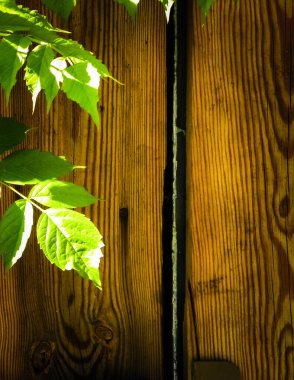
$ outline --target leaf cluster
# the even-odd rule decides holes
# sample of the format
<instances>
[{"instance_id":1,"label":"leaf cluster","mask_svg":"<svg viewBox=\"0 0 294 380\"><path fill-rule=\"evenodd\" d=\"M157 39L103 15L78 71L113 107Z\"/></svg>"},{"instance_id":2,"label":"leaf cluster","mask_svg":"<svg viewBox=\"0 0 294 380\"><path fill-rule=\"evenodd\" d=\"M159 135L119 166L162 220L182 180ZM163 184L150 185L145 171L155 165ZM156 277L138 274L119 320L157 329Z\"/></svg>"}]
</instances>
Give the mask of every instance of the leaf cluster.
<instances>
[{"instance_id":1,"label":"leaf cluster","mask_svg":"<svg viewBox=\"0 0 294 380\"><path fill-rule=\"evenodd\" d=\"M20 197L6 211L0 223L0 252L7 270L11 268L23 254L32 230L35 211L39 213L36 228L38 242L48 260L63 270L74 269L83 277L92 281L97 287L102 288L98 269L103 245L101 235L93 223L84 215L72 210L78 207L83 207L93 203L97 200L83 188L72 183L61 181L58 178L78 168L62 157L37 150L27 150L11 153L0 161L0 185L8 188ZM111 76L106 66L90 52L77 42L64 36L67 32L52 26L44 16L35 11L16 4L15 0L0 0L0 83L4 90L8 102L19 71L24 66L24 78L27 88L31 92L34 110L38 95L43 90L46 98L48 112L59 91L63 91L68 98L78 103L92 118L95 124L99 124L98 106L100 79ZM0 154L4 153L23 141L29 128L13 120L0 117ZM76 0L41 0L44 5L66 19L76 4ZM124 6L134 21L140 0L114 0ZM205 17L216 0L196 0ZM175 0L159 0L163 5L168 21L171 8ZM12 185L32 186L27 196L20 192Z\"/></svg>"},{"instance_id":2,"label":"leaf cluster","mask_svg":"<svg viewBox=\"0 0 294 380\"><path fill-rule=\"evenodd\" d=\"M31 93L34 107L39 93L43 90L45 94L48 111L59 90L63 91L68 98L76 102L86 111L90 114L95 124L99 125L99 118L97 107L99 96L98 91L100 83L100 78L111 77L107 67L89 51L74 40L62 37L61 34L68 33L52 26L47 19L36 11L28 9L16 4L14 0L0 0L0 82L5 92L8 102L12 89L15 84L18 71L24 66L25 72L24 78L28 89ZM49 0L44 0L45 4L50 5L55 9L60 9L58 4L65 3ZM68 7L65 15L72 9ZM75 1L69 1L73 6Z\"/></svg>"},{"instance_id":3,"label":"leaf cluster","mask_svg":"<svg viewBox=\"0 0 294 380\"><path fill-rule=\"evenodd\" d=\"M6 211L0 223L0 254L3 258L5 268L9 270L23 254L32 230L35 210L39 212L36 228L38 242L45 255L51 263L63 270L74 269L84 278L92 281L100 289L101 283L98 267L102 256L101 249L104 245L100 233L92 222L84 215L72 209L87 206L95 202L96 198L85 189L72 183L58 180L57 178L79 167L73 165L63 157L56 156L51 153L37 150L20 150L8 155L0 161L0 185L4 186L17 193L20 198L13 203ZM0 155L4 152L23 141L29 128L12 119L6 118L0 118ZM12 185L28 185L32 186L27 196L17 190Z\"/></svg>"}]
</instances>

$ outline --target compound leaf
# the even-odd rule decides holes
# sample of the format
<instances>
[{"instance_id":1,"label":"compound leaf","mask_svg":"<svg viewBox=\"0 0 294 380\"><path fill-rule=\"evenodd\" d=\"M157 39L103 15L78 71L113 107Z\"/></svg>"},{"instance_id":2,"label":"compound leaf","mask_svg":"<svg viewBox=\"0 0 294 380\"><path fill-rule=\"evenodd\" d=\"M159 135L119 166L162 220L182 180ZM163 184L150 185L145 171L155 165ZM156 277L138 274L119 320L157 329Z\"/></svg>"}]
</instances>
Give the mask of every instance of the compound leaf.
<instances>
[{"instance_id":1,"label":"compound leaf","mask_svg":"<svg viewBox=\"0 0 294 380\"><path fill-rule=\"evenodd\" d=\"M38 221L37 228L37 237L39 244L45 255L51 263L63 270L68 270L75 269L83 278L91 280L99 288L101 288L101 282L98 268L102 254L101 249L104 245L100 233L92 222L82 214L72 210L64 209L47 209L41 215Z\"/></svg>"},{"instance_id":2,"label":"compound leaf","mask_svg":"<svg viewBox=\"0 0 294 380\"><path fill-rule=\"evenodd\" d=\"M99 99L98 95L98 91L100 80L100 76L95 68L89 63L84 62L80 62L68 67L62 72L63 76L62 90L65 92L68 98L76 102L86 111L90 114L92 118L96 125L100 124L99 123L99 117L97 108L97 104Z\"/></svg>"},{"instance_id":3,"label":"compound leaf","mask_svg":"<svg viewBox=\"0 0 294 380\"><path fill-rule=\"evenodd\" d=\"M82 108L89 112L95 123L100 123L97 110L98 92L100 77L109 77L113 79L106 66L91 52L87 50L80 44L73 40L60 37L58 32L68 32L53 27L44 16L33 10L17 5L14 0L0 0L0 33L3 37L0 46L0 82L6 93L8 102L11 90L16 82L17 73L24 63L27 57L30 45L34 43L38 44L29 55L27 61L25 79L30 92L32 93L33 107L35 107L37 97L41 90L44 90L47 102L47 110L49 110L52 102L60 88L60 84L64 79L63 90L70 99L77 102ZM46 5L59 12L62 16L67 17L72 8L76 4L76 0L42 0ZM135 5L139 0L128 1Z\"/></svg>"},{"instance_id":4,"label":"compound leaf","mask_svg":"<svg viewBox=\"0 0 294 380\"><path fill-rule=\"evenodd\" d=\"M14 119L12 118L0 117L0 154L1 154L5 151L19 144L25 139L26 133L29 129L24 125L18 122Z\"/></svg>"},{"instance_id":5,"label":"compound leaf","mask_svg":"<svg viewBox=\"0 0 294 380\"><path fill-rule=\"evenodd\" d=\"M33 106L33 110L35 107L36 99L41 90L44 90L47 102L47 110L49 110L53 100L56 96L58 92L59 88L58 82L56 78L50 70L51 64L55 57L53 50L47 45L39 45L28 55L27 64L25 70L26 71L25 76L26 84L29 90L32 94Z\"/></svg>"},{"instance_id":6,"label":"compound leaf","mask_svg":"<svg viewBox=\"0 0 294 380\"><path fill-rule=\"evenodd\" d=\"M35 184L45 180L59 177L72 171L75 167L63 157L56 156L49 152L42 152L38 150L24 150L22 151L17 151L8 156L0 162L0 180L4 181L8 183L23 185L28 184Z\"/></svg>"},{"instance_id":7,"label":"compound leaf","mask_svg":"<svg viewBox=\"0 0 294 380\"><path fill-rule=\"evenodd\" d=\"M28 53L29 47L31 44L31 40L26 37L19 35L11 35L2 39L0 46L0 82L6 94L7 102L9 99L11 91L16 82L16 77L17 73L24 63Z\"/></svg>"},{"instance_id":8,"label":"compound leaf","mask_svg":"<svg viewBox=\"0 0 294 380\"><path fill-rule=\"evenodd\" d=\"M0 253L3 259L6 270L10 269L22 255L25 249L28 240L30 236L33 222L33 207L27 200L18 200L7 209L0 223Z\"/></svg>"},{"instance_id":9,"label":"compound leaf","mask_svg":"<svg viewBox=\"0 0 294 380\"><path fill-rule=\"evenodd\" d=\"M97 125L99 121L97 109L99 81L101 77L109 77L113 79L106 66L91 52L75 41L61 37L56 33L65 31L55 28L39 13L20 6L16 6L14 1L8 1L0 0L0 32L4 37L0 45L0 79L8 100L12 88L16 81L16 74L26 59L29 46L33 42L39 45L29 54L25 77L26 82L33 98L33 107L40 91L44 89L47 102L48 111L60 87L60 83L64 80L63 90L70 99L75 101L92 116L94 121ZM77 0L43 0L55 6L65 3L74 5ZM61 57L55 58L56 54Z\"/></svg>"},{"instance_id":10,"label":"compound leaf","mask_svg":"<svg viewBox=\"0 0 294 380\"><path fill-rule=\"evenodd\" d=\"M76 185L72 183L54 180L49 180L40 183L34 186L30 192L29 199L32 199L43 205L53 208L70 208L83 207L87 206L96 202L96 198L89 193L84 187Z\"/></svg>"},{"instance_id":11,"label":"compound leaf","mask_svg":"<svg viewBox=\"0 0 294 380\"><path fill-rule=\"evenodd\" d=\"M75 6L76 4L76 0L42 0L42 3L48 7L46 8L48 8L53 11L64 19L67 20L72 10Z\"/></svg>"},{"instance_id":12,"label":"compound leaf","mask_svg":"<svg viewBox=\"0 0 294 380\"><path fill-rule=\"evenodd\" d=\"M65 33L66 31L54 28L47 20L44 16L40 15L37 11L33 11L23 7L19 6L8 6L5 4L0 3L0 32L10 34L17 37L24 35L38 43L44 42L49 43L53 42L58 36L57 32L61 32Z\"/></svg>"}]
</instances>

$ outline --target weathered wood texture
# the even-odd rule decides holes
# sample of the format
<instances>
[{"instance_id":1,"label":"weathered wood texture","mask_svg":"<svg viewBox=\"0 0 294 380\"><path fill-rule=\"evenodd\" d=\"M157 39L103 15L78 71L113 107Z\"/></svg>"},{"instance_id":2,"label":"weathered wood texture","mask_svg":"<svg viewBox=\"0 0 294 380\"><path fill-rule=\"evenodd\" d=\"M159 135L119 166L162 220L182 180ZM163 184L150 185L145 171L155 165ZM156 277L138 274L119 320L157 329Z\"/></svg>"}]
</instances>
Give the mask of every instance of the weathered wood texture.
<instances>
[{"instance_id":1,"label":"weathered wood texture","mask_svg":"<svg viewBox=\"0 0 294 380\"><path fill-rule=\"evenodd\" d=\"M187 127L188 159L188 233L187 240L190 265L187 299L187 369L191 380L191 360L212 359L230 360L240 367L243 380L294 379L294 326L293 322L294 290L294 123L293 97L294 25L292 0L260 1L242 0L235 7L230 0L217 2L204 27L194 4L189 21L188 84L188 123Z\"/></svg>"},{"instance_id":2,"label":"weathered wood texture","mask_svg":"<svg viewBox=\"0 0 294 380\"><path fill-rule=\"evenodd\" d=\"M32 240L21 261L6 275L1 264L0 287L0 376L1 380L64 379L162 379L161 276L162 251L161 246L163 179L165 160L165 120L166 116L165 95L165 16L159 2L141 1L136 24L132 22L122 7L112 1L80 0L68 24L60 24L74 31L72 37L83 43L107 64L110 70L125 86L121 86L110 81L104 82L101 100L101 126L98 130L84 113L61 94L47 117L43 98L38 101L37 109L33 117L30 97L22 84L17 85L8 109L1 92L1 115L13 115L33 128L29 135L26 147L52 151L65 156L77 164L87 165L86 171L76 171L73 177L76 183L83 184L95 195L105 200L85 211L100 228L106 245L101 266L103 289L102 293L71 272L63 272L50 265L39 251L36 241ZM1 215L13 197L4 190L2 196L0 210ZM31 7L38 7L39 2L27 1Z\"/></svg>"}]
</instances>

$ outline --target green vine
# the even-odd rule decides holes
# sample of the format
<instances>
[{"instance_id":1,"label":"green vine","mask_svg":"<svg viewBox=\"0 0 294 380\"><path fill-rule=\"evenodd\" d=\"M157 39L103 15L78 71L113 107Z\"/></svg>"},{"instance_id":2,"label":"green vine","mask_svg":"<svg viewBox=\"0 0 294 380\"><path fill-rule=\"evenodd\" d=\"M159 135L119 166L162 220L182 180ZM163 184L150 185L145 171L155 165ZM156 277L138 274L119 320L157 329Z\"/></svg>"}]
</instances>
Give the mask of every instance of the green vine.
<instances>
[{"instance_id":1,"label":"green vine","mask_svg":"<svg viewBox=\"0 0 294 380\"><path fill-rule=\"evenodd\" d=\"M0 223L0 252L6 269L9 270L23 254L32 230L35 208L39 213L36 230L38 242L45 255L51 263L63 270L74 269L84 278L92 281L100 289L101 283L98 268L103 244L101 235L93 223L82 214L73 210L74 208L87 206L96 202L96 198L90 194L82 187L69 182L57 180L57 178L81 167L74 166L63 157L59 157L47 152L42 152L38 150L19 150L0 160L0 184L18 195L20 199L14 202L6 211ZM9 118L0 118L0 154L4 153L9 149L23 141L28 129L23 125ZM32 186L27 196L11 185Z\"/></svg>"}]
</instances>

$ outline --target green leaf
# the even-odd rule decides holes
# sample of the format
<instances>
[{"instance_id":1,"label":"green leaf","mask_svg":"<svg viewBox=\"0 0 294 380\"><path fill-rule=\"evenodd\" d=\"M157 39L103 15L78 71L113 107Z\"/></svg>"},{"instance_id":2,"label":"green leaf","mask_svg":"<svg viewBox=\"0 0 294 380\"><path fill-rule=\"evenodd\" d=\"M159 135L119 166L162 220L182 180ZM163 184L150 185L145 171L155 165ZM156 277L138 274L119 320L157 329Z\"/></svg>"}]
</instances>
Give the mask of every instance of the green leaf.
<instances>
[{"instance_id":1,"label":"green leaf","mask_svg":"<svg viewBox=\"0 0 294 380\"><path fill-rule=\"evenodd\" d=\"M22 255L25 249L28 240L30 236L33 222L33 208L31 204L25 200L18 200L7 209L0 223L0 253L3 257L3 259L6 270L10 269Z\"/></svg>"},{"instance_id":2,"label":"green leaf","mask_svg":"<svg viewBox=\"0 0 294 380\"><path fill-rule=\"evenodd\" d=\"M77 63L80 61L88 62L92 64L96 69L101 77L106 78L104 77L109 77L113 79L106 66L99 60L95 56L91 51L85 50L83 46L75 41L69 39L61 38L57 38L52 42L52 46L65 58L70 59L73 63Z\"/></svg>"},{"instance_id":3,"label":"green leaf","mask_svg":"<svg viewBox=\"0 0 294 380\"><path fill-rule=\"evenodd\" d=\"M207 17L209 11L215 1L216 0L196 0L199 7L203 16L206 17Z\"/></svg>"},{"instance_id":4,"label":"green leaf","mask_svg":"<svg viewBox=\"0 0 294 380\"><path fill-rule=\"evenodd\" d=\"M7 102L9 99L11 90L16 82L16 77L17 73L24 63L28 52L31 41L26 37L19 35L12 35L3 38L0 44L0 82L6 94Z\"/></svg>"},{"instance_id":5,"label":"green leaf","mask_svg":"<svg viewBox=\"0 0 294 380\"><path fill-rule=\"evenodd\" d=\"M90 114L93 120L98 127L99 124L99 117L97 108L97 104L99 99L98 95L98 91L100 80L100 76L95 68L89 63L81 62L68 67L63 72L63 80L62 89L66 94L68 98L76 102L85 110Z\"/></svg>"},{"instance_id":6,"label":"green leaf","mask_svg":"<svg viewBox=\"0 0 294 380\"><path fill-rule=\"evenodd\" d=\"M58 85L59 87L63 80L63 76L62 72L67 68L67 63L65 59L60 57L55 59L51 62L50 69L51 72L55 78Z\"/></svg>"},{"instance_id":7,"label":"green leaf","mask_svg":"<svg viewBox=\"0 0 294 380\"><path fill-rule=\"evenodd\" d=\"M42 0L42 3L48 7L49 9L53 11L64 19L67 20L72 10L75 6L76 4L76 0Z\"/></svg>"},{"instance_id":8,"label":"green leaf","mask_svg":"<svg viewBox=\"0 0 294 380\"><path fill-rule=\"evenodd\" d=\"M25 139L26 133L29 129L24 125L18 122L14 119L12 118L0 117L0 154L1 154L5 151L10 149L15 146L19 144Z\"/></svg>"},{"instance_id":9,"label":"green leaf","mask_svg":"<svg viewBox=\"0 0 294 380\"><path fill-rule=\"evenodd\" d=\"M52 41L59 36L55 32L60 32L69 33L67 32L53 27L47 20L45 16L41 15L36 11L20 6L16 6L11 2L7 3L0 3L0 32L20 32L25 33L39 39L46 42Z\"/></svg>"},{"instance_id":10,"label":"green leaf","mask_svg":"<svg viewBox=\"0 0 294 380\"><path fill-rule=\"evenodd\" d=\"M103 246L102 238L99 232L93 223L83 215L73 210L61 209L47 209L41 215L38 221L37 228L37 238L40 246L46 256L51 263L63 270L68 270L75 269L83 278L91 280L99 288L101 288L101 282L98 268L102 254L101 249Z\"/></svg>"},{"instance_id":11,"label":"green leaf","mask_svg":"<svg viewBox=\"0 0 294 380\"><path fill-rule=\"evenodd\" d=\"M174 0L158 0L163 4L166 15L167 21L168 22L169 20L171 8L174 2Z\"/></svg>"},{"instance_id":12,"label":"green leaf","mask_svg":"<svg viewBox=\"0 0 294 380\"><path fill-rule=\"evenodd\" d=\"M16 6L16 1L14 0L0 0L0 5L9 6Z\"/></svg>"},{"instance_id":13,"label":"green leaf","mask_svg":"<svg viewBox=\"0 0 294 380\"><path fill-rule=\"evenodd\" d=\"M130 15L133 21L135 20L136 13L138 4L139 4L140 0L114 0L120 4L124 5L126 9Z\"/></svg>"},{"instance_id":14,"label":"green leaf","mask_svg":"<svg viewBox=\"0 0 294 380\"><path fill-rule=\"evenodd\" d=\"M34 200L45 206L55 208L70 208L83 207L87 206L96 202L96 198L89 193L87 191L84 187L79 186L72 183L54 180L48 180L35 185L32 189L29 194L29 198Z\"/></svg>"},{"instance_id":15,"label":"green leaf","mask_svg":"<svg viewBox=\"0 0 294 380\"><path fill-rule=\"evenodd\" d=\"M35 48L32 51L28 56L25 76L26 84L29 90L32 94L33 106L33 110L35 107L36 99L41 90L44 90L47 102L47 112L50 108L52 102L58 93L59 87L58 81L51 71L51 64L55 57L53 50L47 45L40 45Z\"/></svg>"},{"instance_id":16,"label":"green leaf","mask_svg":"<svg viewBox=\"0 0 294 380\"><path fill-rule=\"evenodd\" d=\"M72 171L75 167L63 157L56 156L48 152L43 152L36 150L24 150L22 151L18 151L13 153L1 161L0 162L0 180L4 181L8 183L23 185L28 184L35 184L45 180L58 177L66 174Z\"/></svg>"}]
</instances>

